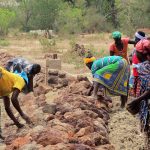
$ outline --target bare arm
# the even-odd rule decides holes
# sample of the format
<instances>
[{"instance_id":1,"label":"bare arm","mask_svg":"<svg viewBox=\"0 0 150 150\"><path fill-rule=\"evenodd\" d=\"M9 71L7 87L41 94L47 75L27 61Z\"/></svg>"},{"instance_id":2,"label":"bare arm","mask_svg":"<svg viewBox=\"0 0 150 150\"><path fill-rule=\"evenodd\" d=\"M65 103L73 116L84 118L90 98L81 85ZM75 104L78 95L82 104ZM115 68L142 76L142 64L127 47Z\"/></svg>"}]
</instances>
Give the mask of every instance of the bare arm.
<instances>
[{"instance_id":1,"label":"bare arm","mask_svg":"<svg viewBox=\"0 0 150 150\"><path fill-rule=\"evenodd\" d=\"M139 102L143 100L144 99L146 99L150 97L150 90L147 91L142 94L142 95L135 99L133 100L135 101L139 101Z\"/></svg>"},{"instance_id":2,"label":"bare arm","mask_svg":"<svg viewBox=\"0 0 150 150\"><path fill-rule=\"evenodd\" d=\"M132 40L130 40L129 39L128 44L136 44L136 42Z\"/></svg>"},{"instance_id":3,"label":"bare arm","mask_svg":"<svg viewBox=\"0 0 150 150\"><path fill-rule=\"evenodd\" d=\"M16 126L19 128L23 127L23 125L19 123L17 119L15 117L10 107L10 100L8 96L4 96L3 98L4 106L8 116L11 118L9 119L12 119Z\"/></svg>"},{"instance_id":4,"label":"bare arm","mask_svg":"<svg viewBox=\"0 0 150 150\"><path fill-rule=\"evenodd\" d=\"M28 91L31 92L33 91L33 77L35 76L31 75L28 75L29 82L28 85Z\"/></svg>"},{"instance_id":5,"label":"bare arm","mask_svg":"<svg viewBox=\"0 0 150 150\"><path fill-rule=\"evenodd\" d=\"M21 116L27 123L31 123L30 119L29 118L26 114L25 115L20 107L18 100L18 96L20 92L19 90L15 88L12 95L11 99L12 103L15 108L19 113Z\"/></svg>"}]
</instances>

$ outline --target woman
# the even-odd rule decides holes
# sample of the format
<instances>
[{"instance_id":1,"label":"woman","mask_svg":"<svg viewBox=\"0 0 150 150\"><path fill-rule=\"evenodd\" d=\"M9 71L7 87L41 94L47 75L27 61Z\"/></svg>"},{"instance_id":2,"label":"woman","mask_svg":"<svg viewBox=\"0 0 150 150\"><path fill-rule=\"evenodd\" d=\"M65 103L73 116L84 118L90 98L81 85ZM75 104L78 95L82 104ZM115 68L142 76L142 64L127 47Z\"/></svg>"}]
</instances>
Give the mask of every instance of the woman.
<instances>
[{"instance_id":1,"label":"woman","mask_svg":"<svg viewBox=\"0 0 150 150\"><path fill-rule=\"evenodd\" d=\"M103 87L105 92L105 95L116 95L121 97L121 106L122 108L125 107L125 104L127 100L128 92L128 85L129 71L129 67L127 61L123 58L119 56L109 56L101 58L97 60L96 61L95 57L86 58L85 57L84 62L86 65L91 71L93 75L94 80L93 84L94 88L93 95L95 98L98 98L97 92L100 87Z\"/></svg>"},{"instance_id":2,"label":"woman","mask_svg":"<svg viewBox=\"0 0 150 150\"><path fill-rule=\"evenodd\" d=\"M138 113L140 114L141 128L144 131L149 131L149 115L148 100L150 100L150 41L148 40L141 40L141 41L137 43L136 48L136 52L138 59L142 62L138 67L138 72L140 79L141 83L140 88L140 96L136 98L131 102L127 105L127 109L130 113L134 114L134 115Z\"/></svg>"},{"instance_id":3,"label":"woman","mask_svg":"<svg viewBox=\"0 0 150 150\"><path fill-rule=\"evenodd\" d=\"M18 111L21 116L27 123L31 123L31 122L28 116L24 113L20 107L18 100L18 97L23 88L28 80L27 76L25 72L17 73L17 74L9 72L3 68L1 66L0 68L0 97L4 98L3 99L4 104L6 112L7 112L8 116L12 119L14 123L18 128L22 128L23 126L23 124L19 123L19 122L14 115L11 109L10 104L10 98L11 100L11 101L16 110ZM11 94L11 99L10 97Z\"/></svg>"},{"instance_id":4,"label":"woman","mask_svg":"<svg viewBox=\"0 0 150 150\"><path fill-rule=\"evenodd\" d=\"M114 40L114 41L113 45L112 43L109 49L110 53L110 56L114 56L114 55L123 57L124 58L128 61L127 53L128 45L129 44L135 44L135 41L128 40L130 39L128 38L121 38L121 33L118 31L116 31L112 33L112 36Z\"/></svg>"},{"instance_id":5,"label":"woman","mask_svg":"<svg viewBox=\"0 0 150 150\"><path fill-rule=\"evenodd\" d=\"M130 56L130 61L133 66L132 73L132 75L130 79L132 79L129 81L132 81L131 86L131 91L130 89L131 93L130 91L131 96L137 97L138 95L139 97L139 87L140 81L138 76L138 72L136 66L136 64L137 66L140 62L136 55L136 50L135 47L131 55ZM135 33L135 43L136 41L135 45L136 47L136 45L140 40L145 39L146 39L146 36L144 32L140 31L139 31Z\"/></svg>"}]
</instances>

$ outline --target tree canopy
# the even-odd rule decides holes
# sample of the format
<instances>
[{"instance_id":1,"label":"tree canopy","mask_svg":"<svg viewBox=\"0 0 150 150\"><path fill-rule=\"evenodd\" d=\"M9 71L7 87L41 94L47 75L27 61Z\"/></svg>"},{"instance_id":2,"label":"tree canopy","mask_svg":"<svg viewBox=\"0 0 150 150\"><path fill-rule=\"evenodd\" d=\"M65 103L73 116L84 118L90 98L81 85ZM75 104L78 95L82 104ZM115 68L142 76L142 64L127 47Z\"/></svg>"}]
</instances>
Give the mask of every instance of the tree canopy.
<instances>
[{"instance_id":1,"label":"tree canopy","mask_svg":"<svg viewBox=\"0 0 150 150\"><path fill-rule=\"evenodd\" d=\"M139 1L135 0L128 0L124 1L120 0L64 0L16 0L15 5L8 3L9 0L5 4L5 0L0 1L4 3L0 9L0 32L7 33L9 27L14 19L15 27L20 28L20 30L27 31L34 29L44 29L42 30L51 29L57 32L67 32L72 34L76 33L87 32L91 32L110 31L116 29L123 30L128 32L132 32L138 28L149 27L150 23L149 16L150 18L150 5L149 0L143 0Z\"/></svg>"}]
</instances>

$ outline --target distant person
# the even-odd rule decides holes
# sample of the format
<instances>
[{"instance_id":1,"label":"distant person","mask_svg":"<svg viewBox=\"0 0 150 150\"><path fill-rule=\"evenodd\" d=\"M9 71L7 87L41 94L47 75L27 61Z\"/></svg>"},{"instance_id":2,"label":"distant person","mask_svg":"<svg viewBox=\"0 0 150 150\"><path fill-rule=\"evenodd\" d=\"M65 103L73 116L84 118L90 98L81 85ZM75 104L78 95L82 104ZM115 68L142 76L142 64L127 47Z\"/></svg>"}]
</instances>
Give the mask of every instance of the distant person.
<instances>
[{"instance_id":1,"label":"distant person","mask_svg":"<svg viewBox=\"0 0 150 150\"><path fill-rule=\"evenodd\" d=\"M130 59L130 63L131 63L133 67L132 72L132 74L130 78L130 82L132 79L132 83L130 84L132 89L133 89L132 96L136 97L137 96L139 95L139 87L140 81L138 76L138 72L136 66L136 65L140 63L139 59L137 57L136 52L136 48L134 48L134 49L130 55L129 57ZM139 31L135 33L135 43L136 41L135 45L136 47L136 45L140 40L145 39L146 39L146 36L144 32L143 31Z\"/></svg>"},{"instance_id":2,"label":"distant person","mask_svg":"<svg viewBox=\"0 0 150 150\"><path fill-rule=\"evenodd\" d=\"M24 125L20 123L19 122L14 115L10 107L10 100L15 108L19 113L21 116L27 123L31 123L31 122L28 116L21 110L18 100L19 93L21 92L25 85L28 80L27 74L23 71L21 73L15 72L17 73L12 73L8 71L1 67L0 68L0 97L2 97L5 108L6 111L8 116L12 119L15 125L19 128L23 127Z\"/></svg>"},{"instance_id":3,"label":"distant person","mask_svg":"<svg viewBox=\"0 0 150 150\"><path fill-rule=\"evenodd\" d=\"M112 36L114 40L114 43L110 45L109 52L110 50L110 56L115 56L113 55L118 56L120 56L124 58L128 61L127 51L128 47L128 44L135 44L135 41L132 41L128 38L122 38L122 36L120 32L118 31L116 31L112 33Z\"/></svg>"},{"instance_id":4,"label":"distant person","mask_svg":"<svg viewBox=\"0 0 150 150\"><path fill-rule=\"evenodd\" d=\"M121 103L121 107L124 108L127 101L128 91L128 86L129 70L129 66L126 60L120 56L109 56L101 58L96 60L96 58L91 56L91 57L88 58L84 58L84 62L89 69L90 69L94 79L93 86L93 98L94 96L97 100L98 98L98 90L99 88L104 89L105 93L106 96L111 95L115 95L120 96ZM92 89L91 91L88 92L92 92ZM87 94L90 95L90 93Z\"/></svg>"},{"instance_id":5,"label":"distant person","mask_svg":"<svg viewBox=\"0 0 150 150\"><path fill-rule=\"evenodd\" d=\"M14 58L8 61L6 67L7 70L11 72L17 72L15 71L21 72L22 70L27 74L28 80L28 85L27 83L24 89L25 94L26 93L34 91L33 90L33 80L34 76L40 72L41 68L42 67L38 64L33 64L31 63L27 60L23 58L19 57L18 58Z\"/></svg>"}]
</instances>

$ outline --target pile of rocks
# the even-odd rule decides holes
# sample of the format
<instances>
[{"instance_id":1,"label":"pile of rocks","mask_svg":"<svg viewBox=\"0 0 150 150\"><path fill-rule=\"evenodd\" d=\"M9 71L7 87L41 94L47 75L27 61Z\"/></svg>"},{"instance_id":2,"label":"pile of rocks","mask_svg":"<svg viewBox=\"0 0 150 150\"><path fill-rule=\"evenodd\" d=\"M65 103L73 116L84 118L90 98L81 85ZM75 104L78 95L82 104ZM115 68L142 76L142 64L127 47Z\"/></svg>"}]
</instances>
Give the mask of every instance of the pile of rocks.
<instances>
[{"instance_id":1,"label":"pile of rocks","mask_svg":"<svg viewBox=\"0 0 150 150\"><path fill-rule=\"evenodd\" d=\"M8 60L12 59L13 57L13 56L4 52L0 53L0 66L1 66L5 67Z\"/></svg>"},{"instance_id":2,"label":"pile of rocks","mask_svg":"<svg viewBox=\"0 0 150 150\"><path fill-rule=\"evenodd\" d=\"M34 95L31 93L27 95L22 97L20 101L22 105L22 109L25 110L28 115L30 114L30 117L34 124L34 125L26 127L18 131L15 126L8 126L3 129L3 133L6 137L5 141L6 145L6 150L12 150L16 149L21 150L114 150L114 147L110 143L108 137L108 130L107 126L109 118L108 112L109 108L104 104L100 102L95 103L95 99L85 95L87 89L89 89L90 85L89 81L85 81L81 77L74 81L73 80L72 84L61 90L58 97L51 103L47 104L45 95L50 89L45 86L38 86L35 90Z\"/></svg>"}]
</instances>

